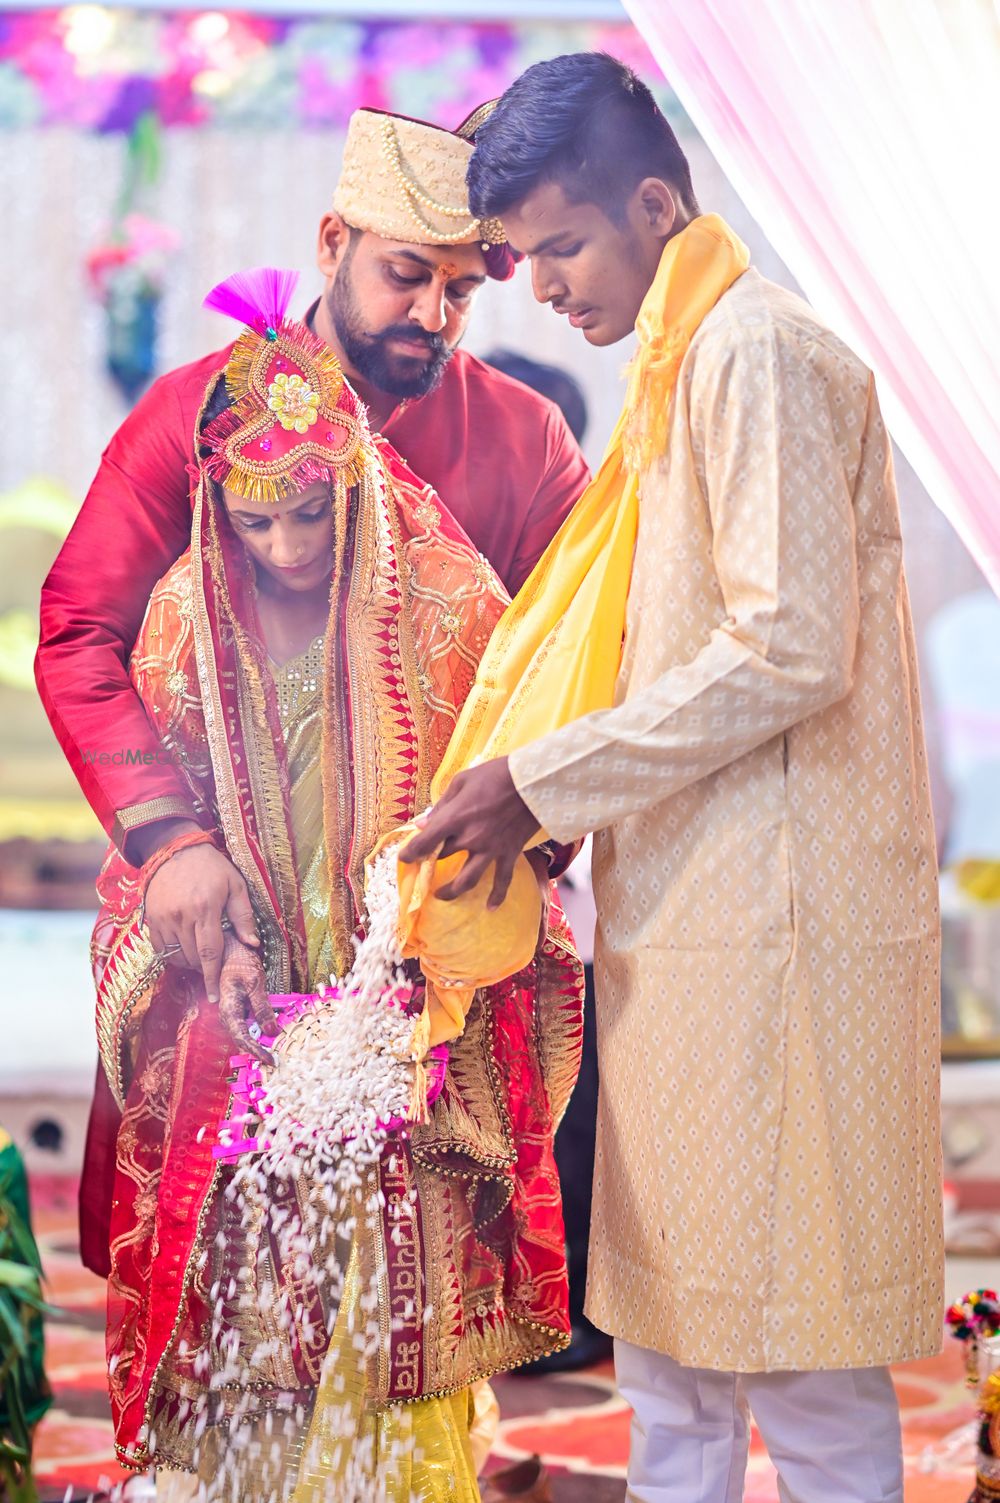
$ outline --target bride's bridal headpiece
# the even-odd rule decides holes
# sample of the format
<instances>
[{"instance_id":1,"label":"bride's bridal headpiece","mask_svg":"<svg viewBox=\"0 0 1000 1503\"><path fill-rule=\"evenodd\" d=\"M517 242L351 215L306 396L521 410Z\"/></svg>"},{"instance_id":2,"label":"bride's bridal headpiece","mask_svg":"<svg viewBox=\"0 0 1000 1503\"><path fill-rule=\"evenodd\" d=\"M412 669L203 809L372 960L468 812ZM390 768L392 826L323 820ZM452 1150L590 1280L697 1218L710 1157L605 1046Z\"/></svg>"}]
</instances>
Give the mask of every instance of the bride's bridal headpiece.
<instances>
[{"instance_id":1,"label":"bride's bridal headpiece","mask_svg":"<svg viewBox=\"0 0 1000 1503\"><path fill-rule=\"evenodd\" d=\"M245 325L225 366L224 379L231 405L208 424L201 436L205 473L242 497L254 501L275 503L306 488L318 480L339 475L349 486L360 479L365 463L364 443L368 432L364 408L345 379L336 354L305 325L285 317L299 273L271 268L259 268L228 277L208 294L204 305L229 315Z\"/></svg>"},{"instance_id":2,"label":"bride's bridal headpiece","mask_svg":"<svg viewBox=\"0 0 1000 1503\"><path fill-rule=\"evenodd\" d=\"M507 281L520 258L511 251L500 219L477 219L470 211L466 176L476 131L492 110L492 103L480 107L455 131L410 118L367 108L355 110L349 121L341 172L332 205L349 225L387 239L414 244L439 245L480 244L489 277Z\"/></svg>"}]
</instances>

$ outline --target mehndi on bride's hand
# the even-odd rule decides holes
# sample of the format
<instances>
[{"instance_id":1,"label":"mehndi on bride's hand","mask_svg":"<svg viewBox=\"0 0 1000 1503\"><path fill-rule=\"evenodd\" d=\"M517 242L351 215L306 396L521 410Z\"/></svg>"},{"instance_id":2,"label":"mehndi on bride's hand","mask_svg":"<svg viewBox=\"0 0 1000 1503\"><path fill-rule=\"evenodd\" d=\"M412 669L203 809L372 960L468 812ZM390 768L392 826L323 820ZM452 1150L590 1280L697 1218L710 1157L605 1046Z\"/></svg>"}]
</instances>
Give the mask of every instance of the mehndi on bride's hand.
<instances>
[{"instance_id":1,"label":"mehndi on bride's hand","mask_svg":"<svg viewBox=\"0 0 1000 1503\"><path fill-rule=\"evenodd\" d=\"M242 943L230 932L226 932L224 939L220 984L219 1011L225 1027L239 1047L268 1065L273 1063L273 1058L260 1042L260 1037L275 1037L280 1030L280 1024L269 1002L265 974L258 954Z\"/></svg>"}]
</instances>

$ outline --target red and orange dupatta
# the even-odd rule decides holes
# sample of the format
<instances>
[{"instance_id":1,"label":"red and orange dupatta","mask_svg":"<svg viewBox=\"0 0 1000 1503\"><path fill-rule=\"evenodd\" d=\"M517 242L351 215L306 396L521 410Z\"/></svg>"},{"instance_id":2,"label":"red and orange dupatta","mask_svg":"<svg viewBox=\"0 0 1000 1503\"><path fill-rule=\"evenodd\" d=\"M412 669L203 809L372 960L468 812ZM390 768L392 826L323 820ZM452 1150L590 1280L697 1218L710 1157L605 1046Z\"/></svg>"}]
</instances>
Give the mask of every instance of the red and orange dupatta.
<instances>
[{"instance_id":1,"label":"red and orange dupatta","mask_svg":"<svg viewBox=\"0 0 1000 1503\"><path fill-rule=\"evenodd\" d=\"M567 1288L562 1219L551 1140L575 1079L581 1034L582 974L556 904L548 936L527 970L477 995L463 1036L452 1047L447 1083L429 1121L383 1159L380 1175L387 1212L369 1253L389 1270L380 1316L384 1338L367 1385L376 1405L446 1393L567 1343ZM132 1464L185 1462L184 1421L205 1374L198 1361L215 1313L209 1272L219 1219L220 1175L211 1153L214 1124L227 1108L230 1041L192 972L151 969L141 935L136 871L112 848L101 877L103 906L94 934L98 1032L105 1068L123 1111L115 1171L107 1338L118 1453ZM361 482L335 484L334 569L325 666L322 768L332 950L343 962L361 925L364 861L383 835L419 813L488 639L507 602L501 585L429 487L423 486L384 440L367 438ZM244 876L253 901L270 991L309 990L301 893L289 822L288 775L274 689L257 621L250 564L212 488L199 473L190 550L156 587L132 660L132 681L191 791L192 805ZM288 1346L280 1385L286 1394L315 1390L325 1348L325 1327L307 1322Z\"/></svg>"}]
</instances>

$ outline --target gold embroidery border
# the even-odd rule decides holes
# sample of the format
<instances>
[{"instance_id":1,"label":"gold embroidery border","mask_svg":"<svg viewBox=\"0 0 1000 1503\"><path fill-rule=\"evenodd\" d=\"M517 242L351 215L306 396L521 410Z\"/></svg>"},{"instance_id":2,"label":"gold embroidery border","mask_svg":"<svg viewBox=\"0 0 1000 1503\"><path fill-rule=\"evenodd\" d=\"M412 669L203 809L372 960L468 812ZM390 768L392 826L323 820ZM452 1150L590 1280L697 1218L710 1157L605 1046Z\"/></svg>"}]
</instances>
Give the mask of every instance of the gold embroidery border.
<instances>
[{"instance_id":1,"label":"gold embroidery border","mask_svg":"<svg viewBox=\"0 0 1000 1503\"><path fill-rule=\"evenodd\" d=\"M124 846L129 834L138 828L162 819L171 818L182 818L195 819L191 804L178 795L167 795L128 806L116 812L111 831L111 839L124 854Z\"/></svg>"}]
</instances>

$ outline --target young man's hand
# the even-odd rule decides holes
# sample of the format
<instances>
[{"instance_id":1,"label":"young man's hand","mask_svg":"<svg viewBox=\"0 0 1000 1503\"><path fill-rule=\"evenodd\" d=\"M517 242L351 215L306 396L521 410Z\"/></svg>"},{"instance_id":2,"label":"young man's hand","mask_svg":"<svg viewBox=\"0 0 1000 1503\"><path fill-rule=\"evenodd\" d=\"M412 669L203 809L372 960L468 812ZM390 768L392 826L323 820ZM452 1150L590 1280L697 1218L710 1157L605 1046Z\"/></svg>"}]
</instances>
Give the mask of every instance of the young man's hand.
<instances>
[{"instance_id":1,"label":"young man's hand","mask_svg":"<svg viewBox=\"0 0 1000 1503\"><path fill-rule=\"evenodd\" d=\"M495 876L487 907L498 908L509 887L516 859L529 839L539 830L539 822L517 792L505 758L499 758L458 774L423 823L421 829L400 852L400 859L411 864L432 856L445 857L464 850L469 855L459 875L436 894L443 900L451 901L475 887L491 864L495 863Z\"/></svg>"}]
</instances>

